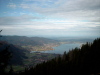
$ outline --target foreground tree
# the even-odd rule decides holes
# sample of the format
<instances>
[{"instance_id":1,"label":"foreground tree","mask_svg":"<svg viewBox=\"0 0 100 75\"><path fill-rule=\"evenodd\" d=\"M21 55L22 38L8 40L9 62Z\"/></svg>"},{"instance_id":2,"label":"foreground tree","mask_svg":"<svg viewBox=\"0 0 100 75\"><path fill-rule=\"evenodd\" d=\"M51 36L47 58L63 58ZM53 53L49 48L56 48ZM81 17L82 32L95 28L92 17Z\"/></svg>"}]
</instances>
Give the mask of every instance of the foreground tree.
<instances>
[{"instance_id":1,"label":"foreground tree","mask_svg":"<svg viewBox=\"0 0 100 75\"><path fill-rule=\"evenodd\" d=\"M7 68L9 61L11 57L11 52L8 51L9 46L4 49L5 50L0 51L0 73L3 74L5 73L5 69Z\"/></svg>"},{"instance_id":2,"label":"foreground tree","mask_svg":"<svg viewBox=\"0 0 100 75\"><path fill-rule=\"evenodd\" d=\"M4 47L6 48L2 50L0 47L0 75L5 75L7 73L5 71L9 63L9 61L12 56L11 52L8 50L10 46L6 46L8 47ZM0 42L0 46L1 46L5 43L2 42ZM0 30L0 37L2 37L1 34L2 30Z\"/></svg>"}]
</instances>

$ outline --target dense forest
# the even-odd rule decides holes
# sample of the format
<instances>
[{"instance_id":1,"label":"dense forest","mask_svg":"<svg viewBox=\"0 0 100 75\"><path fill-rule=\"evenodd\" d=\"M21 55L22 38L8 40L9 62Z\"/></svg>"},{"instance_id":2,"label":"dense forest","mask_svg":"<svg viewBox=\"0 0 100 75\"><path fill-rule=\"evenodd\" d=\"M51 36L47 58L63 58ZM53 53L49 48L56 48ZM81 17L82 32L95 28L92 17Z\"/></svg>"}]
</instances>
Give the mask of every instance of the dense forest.
<instances>
[{"instance_id":1,"label":"dense forest","mask_svg":"<svg viewBox=\"0 0 100 75\"><path fill-rule=\"evenodd\" d=\"M34 69L33 67L29 68L25 68L25 71L18 74L21 75L38 75L42 74L47 75L57 74L62 75L83 75L100 74L100 38L96 39L92 42L94 43L88 43L88 41L85 45L84 43L81 48L76 48L68 52L69 53L64 52L63 56L59 56L49 61L41 63L42 64L38 64Z\"/></svg>"},{"instance_id":2,"label":"dense forest","mask_svg":"<svg viewBox=\"0 0 100 75\"><path fill-rule=\"evenodd\" d=\"M9 74L10 75L18 74L16 75L38 75L42 74L47 75L57 74L62 75L99 75L100 73L100 38L95 39L92 43L87 42L87 43L82 45L81 48L76 48L69 51L68 53L64 52L64 53L61 57L59 54L59 56L54 58L51 60L44 62L40 64L38 64L34 67L30 66L32 67L24 68L26 69L22 72L15 73L14 74L13 69L11 66L9 73L8 71L7 75ZM5 51L7 52L2 52L1 50L0 54L0 58L3 58L1 57L5 55L5 54L3 55L3 53L7 53L8 56L4 58L8 59L6 61L1 61L3 59L0 59L0 69L4 72L1 73L6 74L4 70L5 70L6 66L7 67L7 63L9 58L10 58L10 53L8 52L7 51L8 48L7 47ZM2 64L6 64L6 65L3 66Z\"/></svg>"}]
</instances>

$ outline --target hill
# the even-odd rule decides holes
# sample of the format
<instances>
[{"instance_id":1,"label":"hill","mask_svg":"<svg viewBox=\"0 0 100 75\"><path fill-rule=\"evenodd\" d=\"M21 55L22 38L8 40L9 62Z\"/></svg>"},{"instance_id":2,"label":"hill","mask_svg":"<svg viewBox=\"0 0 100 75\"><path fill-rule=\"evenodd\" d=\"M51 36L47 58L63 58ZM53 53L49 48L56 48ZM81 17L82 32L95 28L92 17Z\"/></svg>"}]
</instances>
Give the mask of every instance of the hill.
<instances>
[{"instance_id":1,"label":"hill","mask_svg":"<svg viewBox=\"0 0 100 75\"><path fill-rule=\"evenodd\" d=\"M2 36L4 37L0 39L3 41L6 41L12 44L17 45L22 45L20 46L25 45L33 45L34 46L39 45L39 46L50 43L57 43L57 41L55 40L45 38L41 37L33 37L19 36Z\"/></svg>"},{"instance_id":2,"label":"hill","mask_svg":"<svg viewBox=\"0 0 100 75\"><path fill-rule=\"evenodd\" d=\"M59 45L59 42L57 40L49 39L41 37L33 37L19 36L4 36L0 39L3 41L6 41L11 44L15 45L20 46L23 48L27 49L29 51L40 51L43 50L41 51L46 50L53 50L53 48L51 47Z\"/></svg>"},{"instance_id":3,"label":"hill","mask_svg":"<svg viewBox=\"0 0 100 75\"><path fill-rule=\"evenodd\" d=\"M8 42L4 41L0 41L0 66L2 64L2 60L6 59L8 56L7 55L5 56L6 53L5 52L12 54L11 55L10 59L9 57L10 61L6 61L8 62L7 65L9 65L5 68L9 71L10 68L8 67L11 66L11 64L15 72L16 71L20 71L24 70L24 67L32 65L33 66L34 66L39 63L43 63L41 62L49 60L59 55L55 54L45 53L36 52L32 53L29 52L31 51L25 50L27 49L20 47L22 46L10 44Z\"/></svg>"},{"instance_id":4,"label":"hill","mask_svg":"<svg viewBox=\"0 0 100 75\"><path fill-rule=\"evenodd\" d=\"M63 52L65 53L61 56L59 56L49 61L45 62L42 63L37 65L36 67L26 68L24 72L19 73L18 75L41 75L39 74L50 75L56 74L59 75L99 75L100 73L100 38L96 39L92 42L94 43L88 43L88 41L85 45L84 43L81 48L76 48L68 52L69 53Z\"/></svg>"},{"instance_id":5,"label":"hill","mask_svg":"<svg viewBox=\"0 0 100 75\"><path fill-rule=\"evenodd\" d=\"M25 54L25 52L29 53L30 52L24 49L19 46L14 46L16 45L9 44L6 42L7 43L2 43L0 46L0 52L4 50L9 46L8 50L12 55L11 59L9 63L9 64L14 65L22 65L23 63L23 59L26 59L27 58Z\"/></svg>"}]
</instances>

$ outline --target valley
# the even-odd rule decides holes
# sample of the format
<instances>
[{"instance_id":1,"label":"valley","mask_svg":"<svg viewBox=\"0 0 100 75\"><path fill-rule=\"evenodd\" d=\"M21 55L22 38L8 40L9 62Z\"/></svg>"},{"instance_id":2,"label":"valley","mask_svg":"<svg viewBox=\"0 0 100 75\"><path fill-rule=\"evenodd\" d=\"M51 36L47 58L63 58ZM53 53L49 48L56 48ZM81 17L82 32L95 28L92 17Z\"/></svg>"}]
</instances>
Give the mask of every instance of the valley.
<instances>
[{"instance_id":1,"label":"valley","mask_svg":"<svg viewBox=\"0 0 100 75\"><path fill-rule=\"evenodd\" d=\"M25 67L28 68L32 66L34 67L38 64L43 62L47 62L49 60L54 58L58 56L60 54L56 54L46 53L35 52L33 53L25 53L28 58L23 60L23 65L13 65L13 68L15 72L21 71L25 70Z\"/></svg>"},{"instance_id":2,"label":"valley","mask_svg":"<svg viewBox=\"0 0 100 75\"><path fill-rule=\"evenodd\" d=\"M15 72L19 71L23 71L25 68L25 67L29 68L27 67L34 66L35 68L35 64L36 65L45 61L45 62L49 60L58 56L60 54L43 53L37 52L29 53L32 51L41 51L54 50L53 47L60 45L58 41L57 40L47 39L49 38L34 37L18 36L3 36L0 41L1 41L0 44L1 42L0 51L1 51L8 46L10 46L9 50L12 54L12 57L10 63L12 66ZM10 65L9 65L7 69L7 71L9 71Z\"/></svg>"},{"instance_id":3,"label":"valley","mask_svg":"<svg viewBox=\"0 0 100 75\"><path fill-rule=\"evenodd\" d=\"M34 37L18 36L3 36L1 39L1 44L4 45L8 45L10 46L9 51L11 51L13 56L12 57L10 63L11 65L12 63L12 66L15 72L21 71L25 70L25 67L28 68L31 66L35 67L38 64L43 62L47 62L47 61L56 57L60 55L62 55L65 50L69 50L70 47L74 47L79 46L76 44L83 44L86 40L87 42L87 39L66 39L64 38L54 39L39 37ZM53 50L57 49L56 52L57 53L52 53L55 51ZM53 52L50 53L49 51L53 51ZM90 42L91 40L91 39L89 40ZM40 52L43 51L45 52ZM0 47L1 48L0 51L2 48ZM58 48L56 48L57 46ZM47 50L47 54L46 52ZM5 44L2 44L3 43ZM9 67L8 68L9 70Z\"/></svg>"},{"instance_id":4,"label":"valley","mask_svg":"<svg viewBox=\"0 0 100 75\"><path fill-rule=\"evenodd\" d=\"M51 50L55 50L52 48L60 45L58 42L58 44L56 43L51 43L49 44L45 44L42 46L32 46L34 45L21 46L23 48L27 49L29 51L44 51Z\"/></svg>"}]
</instances>

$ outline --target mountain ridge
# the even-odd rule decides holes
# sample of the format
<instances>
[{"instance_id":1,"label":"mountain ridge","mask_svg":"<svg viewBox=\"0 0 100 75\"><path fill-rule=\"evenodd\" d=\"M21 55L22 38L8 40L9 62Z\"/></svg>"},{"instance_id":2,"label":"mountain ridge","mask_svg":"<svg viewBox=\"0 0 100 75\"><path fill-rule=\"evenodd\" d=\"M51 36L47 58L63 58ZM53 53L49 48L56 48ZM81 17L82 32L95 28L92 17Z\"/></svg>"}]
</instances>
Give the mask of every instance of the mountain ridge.
<instances>
[{"instance_id":1,"label":"mountain ridge","mask_svg":"<svg viewBox=\"0 0 100 75\"><path fill-rule=\"evenodd\" d=\"M10 43L16 45L14 44L19 45L24 45L22 44L27 45L34 45L32 46L39 45L39 46L50 43L55 43L56 42L57 43L59 41L55 40L42 37L33 37L19 36L4 36L0 39L3 41L6 41ZM18 43L19 42L21 43Z\"/></svg>"}]
</instances>

